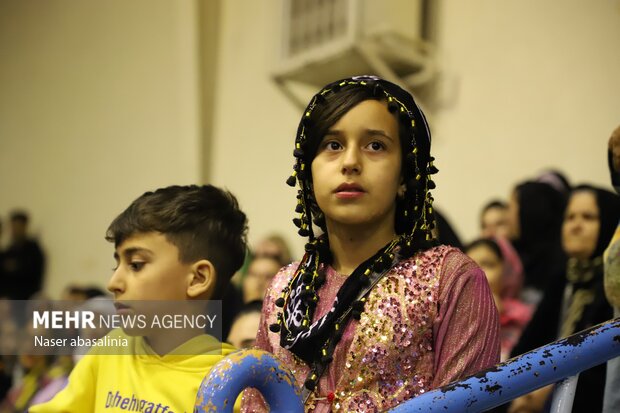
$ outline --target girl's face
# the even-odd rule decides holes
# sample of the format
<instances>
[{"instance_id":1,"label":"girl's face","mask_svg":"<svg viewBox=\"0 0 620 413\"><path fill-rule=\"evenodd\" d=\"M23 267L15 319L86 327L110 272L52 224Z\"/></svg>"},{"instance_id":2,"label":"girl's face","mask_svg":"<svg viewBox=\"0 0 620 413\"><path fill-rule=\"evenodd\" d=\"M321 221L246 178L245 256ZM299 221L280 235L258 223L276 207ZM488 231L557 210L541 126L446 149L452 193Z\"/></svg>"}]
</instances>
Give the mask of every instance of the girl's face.
<instances>
[{"instance_id":1,"label":"girl's face","mask_svg":"<svg viewBox=\"0 0 620 413\"><path fill-rule=\"evenodd\" d=\"M333 224L353 226L366 225L385 227L390 226L394 232L394 224L397 193L404 193L405 186L401 183L401 147L399 137L399 127L396 119L388 110L385 102L374 100L365 100L355 106L328 130L321 143L311 166L314 194L316 200L325 217L328 228Z\"/></svg>"},{"instance_id":2,"label":"girl's face","mask_svg":"<svg viewBox=\"0 0 620 413\"><path fill-rule=\"evenodd\" d=\"M562 242L563 248L568 256L580 259L589 259L595 250L598 238L600 226L599 211L596 201L596 196L591 192L581 191L573 194L569 201L566 211L562 229Z\"/></svg>"}]
</instances>

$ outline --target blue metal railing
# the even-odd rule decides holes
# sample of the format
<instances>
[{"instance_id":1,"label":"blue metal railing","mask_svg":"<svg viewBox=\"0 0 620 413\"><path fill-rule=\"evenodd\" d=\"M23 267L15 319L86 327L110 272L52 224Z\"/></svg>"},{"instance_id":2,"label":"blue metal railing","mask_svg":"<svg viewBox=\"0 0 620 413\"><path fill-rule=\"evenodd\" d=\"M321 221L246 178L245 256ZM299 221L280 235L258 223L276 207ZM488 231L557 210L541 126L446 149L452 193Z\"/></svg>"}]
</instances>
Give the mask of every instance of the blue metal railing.
<instances>
[{"instance_id":1,"label":"blue metal railing","mask_svg":"<svg viewBox=\"0 0 620 413\"><path fill-rule=\"evenodd\" d=\"M391 410L392 413L418 412L450 412L454 411L465 412L477 412L486 410L505 403L515 398L539 388L554 383L605 362L620 355L620 317L580 332L565 339L559 340L517 357L468 378L429 392L408 401Z\"/></svg>"},{"instance_id":2,"label":"blue metal railing","mask_svg":"<svg viewBox=\"0 0 620 413\"><path fill-rule=\"evenodd\" d=\"M304 413L300 390L294 385L295 381L294 377L289 370L281 366L280 362L272 354L257 350L246 350L233 353L215 365L209 374L203 381L199 389L194 411L196 413L214 413L218 412L227 413L233 412L233 406L238 395L247 387L252 387L259 390L269 405L272 413Z\"/></svg>"},{"instance_id":3,"label":"blue metal railing","mask_svg":"<svg viewBox=\"0 0 620 413\"><path fill-rule=\"evenodd\" d=\"M462 380L423 394L405 402L389 411L393 413L428 412L479 412L495 407L536 389L568 378L620 355L620 317L544 346ZM259 387L274 412L286 411L291 412L303 411L292 376L279 366L276 359L266 357L263 352L238 352L232 361L223 360L224 368L218 369L205 380L199 392L199 400L204 402L196 407L196 412L232 411L232 404L228 402L231 410L222 409L222 395L228 401L233 400L244 387ZM205 400L214 408L206 408ZM265 368L268 358L272 364ZM570 391L571 379L567 383ZM218 393L221 398L216 400Z\"/></svg>"}]
</instances>

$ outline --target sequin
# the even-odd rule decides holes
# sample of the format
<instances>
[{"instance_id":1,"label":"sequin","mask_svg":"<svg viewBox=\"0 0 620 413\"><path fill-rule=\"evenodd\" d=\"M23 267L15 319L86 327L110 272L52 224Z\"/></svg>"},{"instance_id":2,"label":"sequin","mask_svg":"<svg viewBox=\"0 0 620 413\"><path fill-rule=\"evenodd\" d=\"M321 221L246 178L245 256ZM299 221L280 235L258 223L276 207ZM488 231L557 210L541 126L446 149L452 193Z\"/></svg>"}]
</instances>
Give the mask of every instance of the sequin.
<instances>
[{"instance_id":1,"label":"sequin","mask_svg":"<svg viewBox=\"0 0 620 413\"><path fill-rule=\"evenodd\" d=\"M451 281L465 271L461 268L476 269L472 261L453 248L442 246L428 250L398 264L378 283L368 296L363 314L359 321L353 320L345 326L342 339L337 346L327 372L320 379L317 388L306 405L306 410L310 412L310 405L314 405L313 412L318 413L339 412L375 412L388 410L406 400L428 391L437 385L434 334L434 328L439 312L439 305L446 307L451 303L439 300L444 276ZM300 387L308 373L308 367L291 353L279 347L279 335L268 331L259 332L257 343L262 343L261 347L274 352L289 368L294 369L297 382ZM324 269L326 280L318 292L319 300L314 316L315 321L330 309L337 292L346 278L337 273L329 266ZM276 276L266 297L266 302L273 303L287 284L295 269L293 265ZM276 318L277 309L274 305L263 310L263 324L268 325ZM454 372L466 370L462 364L448 372L442 370L440 380L458 378ZM495 309L492 297L489 292L485 304ZM266 411L249 404L243 411ZM456 258L445 267L444 259L449 254ZM337 396L332 403L328 403L327 396L330 392ZM446 340L461 339L457 331L454 339L451 334ZM481 367L487 367L495 363L492 361ZM491 337L487 342L493 343L495 338Z\"/></svg>"}]
</instances>

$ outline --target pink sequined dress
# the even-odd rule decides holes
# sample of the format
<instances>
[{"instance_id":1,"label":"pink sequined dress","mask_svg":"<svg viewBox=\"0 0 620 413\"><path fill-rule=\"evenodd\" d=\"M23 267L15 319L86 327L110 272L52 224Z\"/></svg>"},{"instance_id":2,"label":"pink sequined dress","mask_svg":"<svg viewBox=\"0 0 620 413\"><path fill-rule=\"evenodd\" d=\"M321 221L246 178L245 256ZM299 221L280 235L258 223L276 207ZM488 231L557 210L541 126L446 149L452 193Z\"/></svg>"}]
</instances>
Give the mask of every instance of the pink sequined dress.
<instances>
[{"instance_id":1,"label":"pink sequined dress","mask_svg":"<svg viewBox=\"0 0 620 413\"><path fill-rule=\"evenodd\" d=\"M361 319L349 322L335 351L333 360L306 404L306 412L374 412L386 410L429 390L473 374L499 362L499 325L497 311L484 273L473 261L456 249L440 245L399 263L378 283L368 296ZM274 303L294 273L297 264L293 264L279 271L267 293L256 343L257 347L275 354L293 373L301 388L309 370L308 366L293 354L279 345L280 334L270 332L268 326L275 322L278 309ZM325 269L326 282L318 292L319 300L314 316L315 321L329 310L338 291L346 278L329 267ZM261 395L255 389L247 389L243 397L242 412L259 412L268 411Z\"/></svg>"}]
</instances>

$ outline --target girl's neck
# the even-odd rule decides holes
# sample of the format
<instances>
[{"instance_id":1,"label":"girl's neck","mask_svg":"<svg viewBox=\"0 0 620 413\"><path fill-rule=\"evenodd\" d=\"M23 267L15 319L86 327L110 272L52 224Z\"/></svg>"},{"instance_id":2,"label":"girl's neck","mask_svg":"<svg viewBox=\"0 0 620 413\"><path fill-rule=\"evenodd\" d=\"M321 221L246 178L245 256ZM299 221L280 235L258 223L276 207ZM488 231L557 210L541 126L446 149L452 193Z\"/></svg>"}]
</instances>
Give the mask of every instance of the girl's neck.
<instances>
[{"instance_id":1,"label":"girl's neck","mask_svg":"<svg viewBox=\"0 0 620 413\"><path fill-rule=\"evenodd\" d=\"M374 255L380 249L392 240L396 235L393 226L387 227L376 227L367 225L359 226L348 226L327 222L327 230L330 247L333 257L333 261L332 265L335 271L344 275L349 275L363 262Z\"/></svg>"}]
</instances>

